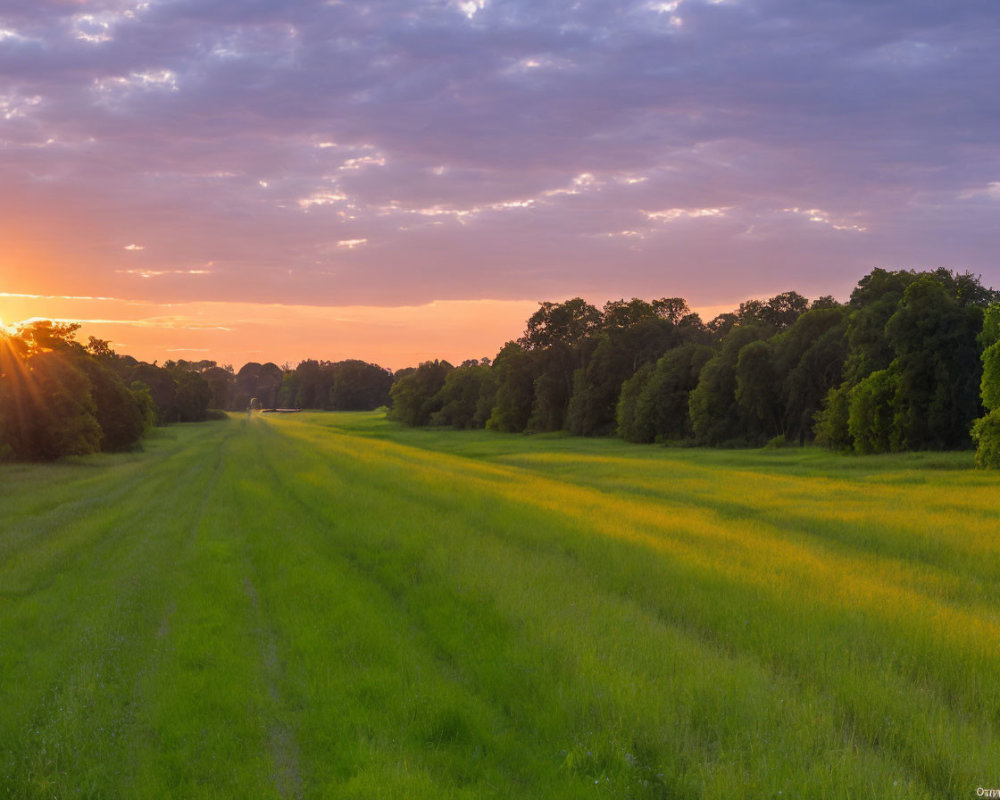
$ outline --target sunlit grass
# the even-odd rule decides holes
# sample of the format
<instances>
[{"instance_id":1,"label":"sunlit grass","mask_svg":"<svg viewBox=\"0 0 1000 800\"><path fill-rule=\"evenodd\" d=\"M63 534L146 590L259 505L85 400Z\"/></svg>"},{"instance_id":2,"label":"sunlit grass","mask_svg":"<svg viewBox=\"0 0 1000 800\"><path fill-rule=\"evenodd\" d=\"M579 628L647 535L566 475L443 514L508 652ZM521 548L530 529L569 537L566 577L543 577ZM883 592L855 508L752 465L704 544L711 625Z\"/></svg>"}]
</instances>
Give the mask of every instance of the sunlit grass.
<instances>
[{"instance_id":1,"label":"sunlit grass","mask_svg":"<svg viewBox=\"0 0 1000 800\"><path fill-rule=\"evenodd\" d=\"M619 442L402 429L373 414L306 414L166 429L143 453L0 470L0 641L18 643L0 651L0 795L15 797L400 797L972 797L978 786L1000 786L1000 653L998 488L961 454L846 459L809 450L728 452L637 447Z\"/></svg>"}]
</instances>

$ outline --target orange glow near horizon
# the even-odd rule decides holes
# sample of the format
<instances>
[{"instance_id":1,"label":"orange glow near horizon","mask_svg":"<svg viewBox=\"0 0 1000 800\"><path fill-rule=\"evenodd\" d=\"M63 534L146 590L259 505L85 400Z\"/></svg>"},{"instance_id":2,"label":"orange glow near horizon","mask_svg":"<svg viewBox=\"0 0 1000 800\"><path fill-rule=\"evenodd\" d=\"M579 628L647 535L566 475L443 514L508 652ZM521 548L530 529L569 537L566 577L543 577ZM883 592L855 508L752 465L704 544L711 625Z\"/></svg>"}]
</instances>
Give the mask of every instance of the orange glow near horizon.
<instances>
[{"instance_id":1,"label":"orange glow near horizon","mask_svg":"<svg viewBox=\"0 0 1000 800\"><path fill-rule=\"evenodd\" d=\"M295 365L306 359L335 361L356 358L396 370L428 360L443 359L457 365L466 359L493 358L506 341L518 338L538 304L535 300L445 300L411 307L349 306L338 307L211 301L164 304L102 297L68 296L0 292L0 329L13 330L19 324L37 319L81 323L77 338L84 344L89 336L107 340L118 353L149 362L210 360L238 368L250 361ZM731 304L695 307L705 321L738 306L740 300Z\"/></svg>"},{"instance_id":2,"label":"orange glow near horizon","mask_svg":"<svg viewBox=\"0 0 1000 800\"><path fill-rule=\"evenodd\" d=\"M197 302L166 304L95 297L74 297L0 293L0 311L4 319L22 321L41 319L82 323L76 338L85 343L89 335L108 340L117 352L147 361L208 359L237 368L250 361L295 365L306 358L335 361L353 357L397 369L440 357L457 364L468 358L494 357L505 342L521 335L525 321L537 307L536 301L475 300L471 301L436 301L425 305L396 307L356 306L335 307L227 302Z\"/></svg>"}]
</instances>

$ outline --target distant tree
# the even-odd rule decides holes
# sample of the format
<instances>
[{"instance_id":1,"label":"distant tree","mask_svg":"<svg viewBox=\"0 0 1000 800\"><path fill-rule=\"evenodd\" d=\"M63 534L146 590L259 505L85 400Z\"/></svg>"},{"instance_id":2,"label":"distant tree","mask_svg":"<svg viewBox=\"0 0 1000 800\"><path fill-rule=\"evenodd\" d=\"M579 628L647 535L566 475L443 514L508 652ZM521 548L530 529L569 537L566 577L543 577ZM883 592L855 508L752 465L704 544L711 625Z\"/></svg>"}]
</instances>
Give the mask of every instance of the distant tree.
<instances>
[{"instance_id":1,"label":"distant tree","mask_svg":"<svg viewBox=\"0 0 1000 800\"><path fill-rule=\"evenodd\" d=\"M234 410L245 409L249 406L251 398L257 398L262 408L273 408L277 406L278 395L282 385L283 375L281 368L270 362L263 364L255 362L248 362L236 373L231 406Z\"/></svg>"},{"instance_id":2,"label":"distant tree","mask_svg":"<svg viewBox=\"0 0 1000 800\"><path fill-rule=\"evenodd\" d=\"M202 372L202 376L206 382L211 393L208 407L212 409L225 410L230 409L230 396L235 385L235 377L232 371L214 365Z\"/></svg>"},{"instance_id":3,"label":"distant tree","mask_svg":"<svg viewBox=\"0 0 1000 800\"><path fill-rule=\"evenodd\" d=\"M176 382L170 372L164 368L146 363L140 363L134 368L129 376L129 383L136 381L143 383L147 387L156 407L156 425L162 425L179 421L179 417L176 400L177 396Z\"/></svg>"},{"instance_id":4,"label":"distant tree","mask_svg":"<svg viewBox=\"0 0 1000 800\"><path fill-rule=\"evenodd\" d=\"M691 391L689 399L689 411L693 433L698 442L715 446L740 443L760 443L762 431L756 426L750 425L745 412L740 406L736 397L737 383L737 366L740 352L744 346L756 341L768 338L774 330L765 324L735 326L726 338L719 353L709 360L701 370L697 386Z\"/></svg>"},{"instance_id":5,"label":"distant tree","mask_svg":"<svg viewBox=\"0 0 1000 800\"><path fill-rule=\"evenodd\" d=\"M208 407L212 398L212 391L208 383L200 373L180 369L173 371L171 376L175 383L175 396L174 400L178 422L200 422L206 419Z\"/></svg>"},{"instance_id":6,"label":"distant tree","mask_svg":"<svg viewBox=\"0 0 1000 800\"><path fill-rule=\"evenodd\" d=\"M135 399L139 407L144 430L147 431L156 424L157 414L157 408L147 385L140 381L133 381L129 387L131 393Z\"/></svg>"},{"instance_id":7,"label":"distant tree","mask_svg":"<svg viewBox=\"0 0 1000 800\"><path fill-rule=\"evenodd\" d=\"M929 272L875 270L860 280L847 307L846 346L842 384L831 388L816 419L817 440L836 449L852 449L862 452L968 447L969 427L979 412L980 348L975 338L982 325L983 309L997 293L981 286L977 277L941 269ZM884 428L883 412L890 382L895 386L891 402L892 418L888 433ZM854 441L855 430L863 432L864 440ZM862 388L861 384L877 373L881 373Z\"/></svg>"},{"instance_id":8,"label":"distant tree","mask_svg":"<svg viewBox=\"0 0 1000 800\"><path fill-rule=\"evenodd\" d=\"M430 416L430 425L447 425L457 429L480 427L482 423L477 420L478 404L483 385L490 373L489 367L476 362L462 364L447 374L443 385L438 394L436 402L441 407Z\"/></svg>"},{"instance_id":9,"label":"distant tree","mask_svg":"<svg viewBox=\"0 0 1000 800\"><path fill-rule=\"evenodd\" d=\"M983 370L980 384L982 403L986 409L992 411L1000 408L1000 302L992 305L985 311L981 332L978 337L978 342L982 350L982 356Z\"/></svg>"},{"instance_id":10,"label":"distant tree","mask_svg":"<svg viewBox=\"0 0 1000 800\"><path fill-rule=\"evenodd\" d=\"M748 429L766 439L785 435L780 377L775 361L774 349L769 341L757 340L747 344L739 351L735 368L735 400Z\"/></svg>"},{"instance_id":11,"label":"distant tree","mask_svg":"<svg viewBox=\"0 0 1000 800\"><path fill-rule=\"evenodd\" d=\"M623 383L616 409L616 432L619 437L631 442L646 443L654 441L655 435L651 415L641 413L640 402L643 394L656 367L654 363L646 363Z\"/></svg>"},{"instance_id":12,"label":"distant tree","mask_svg":"<svg viewBox=\"0 0 1000 800\"><path fill-rule=\"evenodd\" d=\"M580 435L604 435L614 433L617 427L617 406L623 383L645 365L654 362L670 349L679 345L691 337L704 337L700 324L696 326L697 317L689 314L683 300L674 298L658 301L660 314L655 305L636 299L605 305L605 318L617 315L617 321L594 339L597 343L585 366L574 375L574 385L565 427L572 433Z\"/></svg>"},{"instance_id":13,"label":"distant tree","mask_svg":"<svg viewBox=\"0 0 1000 800\"><path fill-rule=\"evenodd\" d=\"M532 397L529 416L523 429L540 432L560 430L564 428L573 388L574 365L578 356L566 346L556 345L546 350L532 352L525 361L534 377L532 388ZM515 373L505 370L505 377L512 377Z\"/></svg>"},{"instance_id":14,"label":"distant tree","mask_svg":"<svg viewBox=\"0 0 1000 800\"><path fill-rule=\"evenodd\" d=\"M698 315L692 312L683 298L675 297L669 298L666 297L652 300L651 305L656 316L661 319L667 320L675 325L692 324L696 319L700 323Z\"/></svg>"},{"instance_id":15,"label":"distant tree","mask_svg":"<svg viewBox=\"0 0 1000 800\"><path fill-rule=\"evenodd\" d=\"M282 367L282 381L278 393L276 402L276 406L282 408L298 408L298 374L293 370Z\"/></svg>"},{"instance_id":16,"label":"distant tree","mask_svg":"<svg viewBox=\"0 0 1000 800\"><path fill-rule=\"evenodd\" d=\"M979 393L982 368L976 339L982 327L983 310L975 305L963 305L949 292L938 274L921 275L907 287L898 308L886 323L885 334L895 356L890 366L898 377L899 391L895 407L894 436L898 449L951 449L970 446L969 429L980 410Z\"/></svg>"},{"instance_id":17,"label":"distant tree","mask_svg":"<svg viewBox=\"0 0 1000 800\"><path fill-rule=\"evenodd\" d=\"M88 377L95 406L95 417L101 431L100 449L107 451L124 451L135 447L146 432L151 422L143 399L137 396L105 363L113 354L103 354L93 358L78 359L77 365Z\"/></svg>"},{"instance_id":18,"label":"distant tree","mask_svg":"<svg viewBox=\"0 0 1000 800\"><path fill-rule=\"evenodd\" d=\"M116 359L116 355L114 351L111 347L109 341L100 339L93 336L88 336L88 344L85 349L92 356L97 359L108 361Z\"/></svg>"},{"instance_id":19,"label":"distant tree","mask_svg":"<svg viewBox=\"0 0 1000 800\"><path fill-rule=\"evenodd\" d=\"M539 309L528 319L525 331L519 342L524 349L531 350L546 348L558 342L573 347L598 330L602 321L601 313L593 306L587 303L581 298L574 298L560 304L548 302L541 303Z\"/></svg>"},{"instance_id":20,"label":"distant tree","mask_svg":"<svg viewBox=\"0 0 1000 800\"><path fill-rule=\"evenodd\" d=\"M498 385L497 378L497 370L486 364L481 365L487 368L480 385L480 390L473 419L472 428L485 428L495 406Z\"/></svg>"},{"instance_id":21,"label":"distant tree","mask_svg":"<svg viewBox=\"0 0 1000 800\"><path fill-rule=\"evenodd\" d=\"M718 315L709 322L706 327L712 341L722 343L735 326L740 322L740 318L735 313L727 312Z\"/></svg>"},{"instance_id":22,"label":"distant tree","mask_svg":"<svg viewBox=\"0 0 1000 800\"><path fill-rule=\"evenodd\" d=\"M311 360L301 361L295 369L295 381L296 395L293 405L298 408L309 409L332 409L331 392L334 378L333 366L330 362Z\"/></svg>"},{"instance_id":23,"label":"distant tree","mask_svg":"<svg viewBox=\"0 0 1000 800\"><path fill-rule=\"evenodd\" d=\"M847 328L848 355L844 368L845 380L852 386L874 371L887 368L894 357L893 349L885 334L886 323L896 310L906 289L916 278L913 272L876 269L860 280L851 296L850 303L851 310Z\"/></svg>"},{"instance_id":24,"label":"distant tree","mask_svg":"<svg viewBox=\"0 0 1000 800\"><path fill-rule=\"evenodd\" d=\"M759 323L769 326L776 331L781 331L791 326L809 307L808 299L794 291L789 291L777 295L766 301L753 299L740 304L736 315L739 325L747 325Z\"/></svg>"},{"instance_id":25,"label":"distant tree","mask_svg":"<svg viewBox=\"0 0 1000 800\"><path fill-rule=\"evenodd\" d=\"M900 449L898 434L893 425L898 400L899 378L890 368L874 372L850 390L848 397L849 406L848 427L855 451L860 454L883 453Z\"/></svg>"},{"instance_id":26,"label":"distant tree","mask_svg":"<svg viewBox=\"0 0 1000 800\"><path fill-rule=\"evenodd\" d=\"M971 435L977 446L976 459L976 467L982 469L1000 469L1000 304L994 303L985 312L982 329L978 339L980 346L984 348L981 356L983 367L981 382L981 395L982 403L987 412L985 416L977 419L972 428Z\"/></svg>"},{"instance_id":27,"label":"distant tree","mask_svg":"<svg viewBox=\"0 0 1000 800\"><path fill-rule=\"evenodd\" d=\"M638 298L633 298L628 301L622 299L605 303L601 315L601 326L605 331L626 329L634 326L645 320L658 318L657 310L652 304ZM665 313L669 313L669 309L663 306Z\"/></svg>"},{"instance_id":28,"label":"distant tree","mask_svg":"<svg viewBox=\"0 0 1000 800\"><path fill-rule=\"evenodd\" d=\"M829 449L842 452L849 452L853 450L853 439L849 426L850 402L850 386L846 383L828 390L819 409L816 413L814 430L816 443Z\"/></svg>"},{"instance_id":29,"label":"distant tree","mask_svg":"<svg viewBox=\"0 0 1000 800\"><path fill-rule=\"evenodd\" d=\"M347 360L332 365L332 384L330 390L330 406L336 410L372 410L389 403L393 376L390 371L378 365L358 360Z\"/></svg>"},{"instance_id":30,"label":"distant tree","mask_svg":"<svg viewBox=\"0 0 1000 800\"><path fill-rule=\"evenodd\" d=\"M278 395L282 385L284 374L281 368L272 362L268 362L262 365L258 378L256 395L264 408L277 408Z\"/></svg>"},{"instance_id":31,"label":"distant tree","mask_svg":"<svg viewBox=\"0 0 1000 800\"><path fill-rule=\"evenodd\" d=\"M847 355L846 328L847 309L839 304L817 306L813 304L810 310L799 317L791 327L769 340L773 353L776 376L779 385L784 431L787 438L802 444L813 438L814 420L828 392L843 381L843 365Z\"/></svg>"},{"instance_id":32,"label":"distant tree","mask_svg":"<svg viewBox=\"0 0 1000 800\"><path fill-rule=\"evenodd\" d=\"M439 394L447 376L454 368L449 362L441 360L422 362L415 370L394 382L390 391L391 405L389 418L413 426L427 425L432 415L440 409L442 401Z\"/></svg>"},{"instance_id":33,"label":"distant tree","mask_svg":"<svg viewBox=\"0 0 1000 800\"><path fill-rule=\"evenodd\" d=\"M705 365L715 354L713 349L706 344L688 343L669 351L657 361L647 380L643 383L641 374L637 373L640 391L635 399L632 424L623 428L619 417L619 435L630 441L648 442L657 441L677 441L690 438L692 434L689 412L690 393L697 386L701 371ZM620 407L629 401L624 386ZM622 412L627 416L629 412L623 408Z\"/></svg>"},{"instance_id":34,"label":"distant tree","mask_svg":"<svg viewBox=\"0 0 1000 800\"><path fill-rule=\"evenodd\" d=\"M496 379L496 389L494 397L494 405L486 422L486 428L503 432L521 432L525 430L532 412L537 358L517 342L508 342L502 349L494 361L492 369Z\"/></svg>"},{"instance_id":35,"label":"distant tree","mask_svg":"<svg viewBox=\"0 0 1000 800\"><path fill-rule=\"evenodd\" d=\"M16 333L16 337L23 345L25 349L25 356L30 357L36 354L52 351L67 353L80 354L85 352L84 347L74 340L75 335L82 325L78 323L70 323L56 322L49 320L36 320L30 323L19 326Z\"/></svg>"}]
</instances>

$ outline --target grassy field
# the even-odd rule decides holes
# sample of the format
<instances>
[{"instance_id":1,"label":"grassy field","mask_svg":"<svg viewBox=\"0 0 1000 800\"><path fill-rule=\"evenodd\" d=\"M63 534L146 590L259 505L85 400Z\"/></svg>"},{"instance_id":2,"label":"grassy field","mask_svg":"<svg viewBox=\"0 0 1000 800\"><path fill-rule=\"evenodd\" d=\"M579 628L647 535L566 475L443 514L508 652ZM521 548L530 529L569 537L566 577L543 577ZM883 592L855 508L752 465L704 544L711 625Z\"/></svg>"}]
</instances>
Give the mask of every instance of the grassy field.
<instances>
[{"instance_id":1,"label":"grassy field","mask_svg":"<svg viewBox=\"0 0 1000 800\"><path fill-rule=\"evenodd\" d=\"M143 453L94 457L52 465L0 465L0 798L496 798L974 798L978 787L1000 789L1000 478L971 470L972 454L848 458L812 451L669 450L607 441L401 429L374 414L300 414L171 427L156 432Z\"/></svg>"}]
</instances>

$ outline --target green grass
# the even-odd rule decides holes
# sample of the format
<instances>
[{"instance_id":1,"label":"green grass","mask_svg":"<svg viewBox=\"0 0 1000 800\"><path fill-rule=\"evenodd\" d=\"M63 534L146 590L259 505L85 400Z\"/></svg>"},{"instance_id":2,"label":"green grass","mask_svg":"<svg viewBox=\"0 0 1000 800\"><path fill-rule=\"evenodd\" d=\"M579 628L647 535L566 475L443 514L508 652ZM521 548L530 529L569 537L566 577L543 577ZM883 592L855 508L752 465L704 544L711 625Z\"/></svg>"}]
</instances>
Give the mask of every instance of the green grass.
<instances>
[{"instance_id":1,"label":"green grass","mask_svg":"<svg viewBox=\"0 0 1000 800\"><path fill-rule=\"evenodd\" d=\"M374 414L302 414L173 427L157 431L142 453L0 468L0 796L14 798L126 798L321 797L914 798L975 797L976 787L1000 788L1000 487L994 475L972 471L970 453L849 458L808 450L706 451L634 446L615 441L403 429Z\"/></svg>"}]
</instances>

